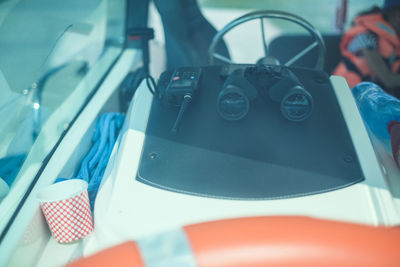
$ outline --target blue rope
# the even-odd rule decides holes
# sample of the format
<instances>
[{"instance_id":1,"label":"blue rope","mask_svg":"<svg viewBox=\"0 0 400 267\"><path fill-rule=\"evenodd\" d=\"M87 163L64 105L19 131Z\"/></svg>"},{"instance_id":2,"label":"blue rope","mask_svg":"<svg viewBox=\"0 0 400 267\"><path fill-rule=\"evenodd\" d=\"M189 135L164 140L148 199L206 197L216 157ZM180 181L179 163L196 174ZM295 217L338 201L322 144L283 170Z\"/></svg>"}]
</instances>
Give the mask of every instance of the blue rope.
<instances>
[{"instance_id":1,"label":"blue rope","mask_svg":"<svg viewBox=\"0 0 400 267\"><path fill-rule=\"evenodd\" d=\"M82 161L81 166L79 170L72 179L82 179L88 182L88 187L89 199L93 211L95 198L103 177L108 161L110 157L119 132L122 127L124 119L124 115L120 113L108 113L101 116L97 124L95 132L92 138L93 146ZM63 178L57 178L56 183L67 179Z\"/></svg>"}]
</instances>

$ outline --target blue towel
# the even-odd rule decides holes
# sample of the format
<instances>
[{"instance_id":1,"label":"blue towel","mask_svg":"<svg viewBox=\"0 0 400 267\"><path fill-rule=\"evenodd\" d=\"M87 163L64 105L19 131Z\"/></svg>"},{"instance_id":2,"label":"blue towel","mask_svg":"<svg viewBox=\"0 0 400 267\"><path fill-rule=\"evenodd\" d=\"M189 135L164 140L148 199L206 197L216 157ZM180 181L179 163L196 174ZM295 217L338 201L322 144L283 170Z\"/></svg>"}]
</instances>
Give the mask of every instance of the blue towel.
<instances>
[{"instance_id":1,"label":"blue towel","mask_svg":"<svg viewBox=\"0 0 400 267\"><path fill-rule=\"evenodd\" d=\"M107 113L101 116L97 124L96 130L92 138L93 146L83 160L80 168L73 178L69 179L82 179L88 182L88 191L91 208L93 211L94 204L98 189L102 180L107 164L111 154L119 132L122 127L124 119L124 115L120 113ZM67 179L65 178L58 178L56 183Z\"/></svg>"}]
</instances>

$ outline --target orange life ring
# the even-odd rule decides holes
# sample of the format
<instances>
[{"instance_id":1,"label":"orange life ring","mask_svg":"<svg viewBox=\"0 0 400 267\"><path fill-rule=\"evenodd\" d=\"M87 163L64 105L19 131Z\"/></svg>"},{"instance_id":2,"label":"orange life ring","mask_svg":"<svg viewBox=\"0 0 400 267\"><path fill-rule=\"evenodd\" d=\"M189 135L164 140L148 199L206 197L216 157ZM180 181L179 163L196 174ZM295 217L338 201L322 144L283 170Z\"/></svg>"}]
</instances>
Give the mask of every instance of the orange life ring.
<instances>
[{"instance_id":1,"label":"orange life ring","mask_svg":"<svg viewBox=\"0 0 400 267\"><path fill-rule=\"evenodd\" d=\"M202 223L183 227L183 231L188 239L195 266L201 267L210 266L217 267L250 266L356 266L400 266L400 255L399 251L400 239L400 227L377 227L303 217L282 217L256 217L232 219ZM155 266L145 260L139 243L131 241L105 250L89 257L80 259L72 263L68 267L131 266ZM162 264L169 259L158 259Z\"/></svg>"}]
</instances>

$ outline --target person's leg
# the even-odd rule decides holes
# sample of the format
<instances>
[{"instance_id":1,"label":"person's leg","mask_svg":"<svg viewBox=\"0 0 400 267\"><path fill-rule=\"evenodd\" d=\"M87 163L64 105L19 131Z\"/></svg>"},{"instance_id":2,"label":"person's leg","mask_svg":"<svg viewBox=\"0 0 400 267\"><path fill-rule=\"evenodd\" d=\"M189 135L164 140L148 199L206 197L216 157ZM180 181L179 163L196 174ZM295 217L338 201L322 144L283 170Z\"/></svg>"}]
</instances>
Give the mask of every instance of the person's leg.
<instances>
[{"instance_id":1,"label":"person's leg","mask_svg":"<svg viewBox=\"0 0 400 267\"><path fill-rule=\"evenodd\" d=\"M215 28L205 19L200 10L196 0L154 0L156 6L161 16L164 28L166 44L167 60L167 64L169 68L177 67L187 65L199 66L208 64L208 48L216 32ZM225 44L222 41L216 49L219 53L229 58L229 53Z\"/></svg>"}]
</instances>

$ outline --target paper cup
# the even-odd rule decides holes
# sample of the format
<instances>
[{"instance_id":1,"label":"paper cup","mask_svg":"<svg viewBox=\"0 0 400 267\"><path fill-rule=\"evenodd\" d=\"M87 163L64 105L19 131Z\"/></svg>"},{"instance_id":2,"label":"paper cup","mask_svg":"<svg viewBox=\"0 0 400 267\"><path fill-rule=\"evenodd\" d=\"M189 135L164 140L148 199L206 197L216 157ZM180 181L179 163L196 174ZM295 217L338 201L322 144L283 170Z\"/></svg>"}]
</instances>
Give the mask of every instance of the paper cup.
<instances>
[{"instance_id":1,"label":"paper cup","mask_svg":"<svg viewBox=\"0 0 400 267\"><path fill-rule=\"evenodd\" d=\"M45 217L53 237L60 243L69 243L80 239L92 232L93 228L92 218L87 190L88 183L80 179L72 179L53 184L44 189L37 195L40 202L41 209Z\"/></svg>"}]
</instances>

